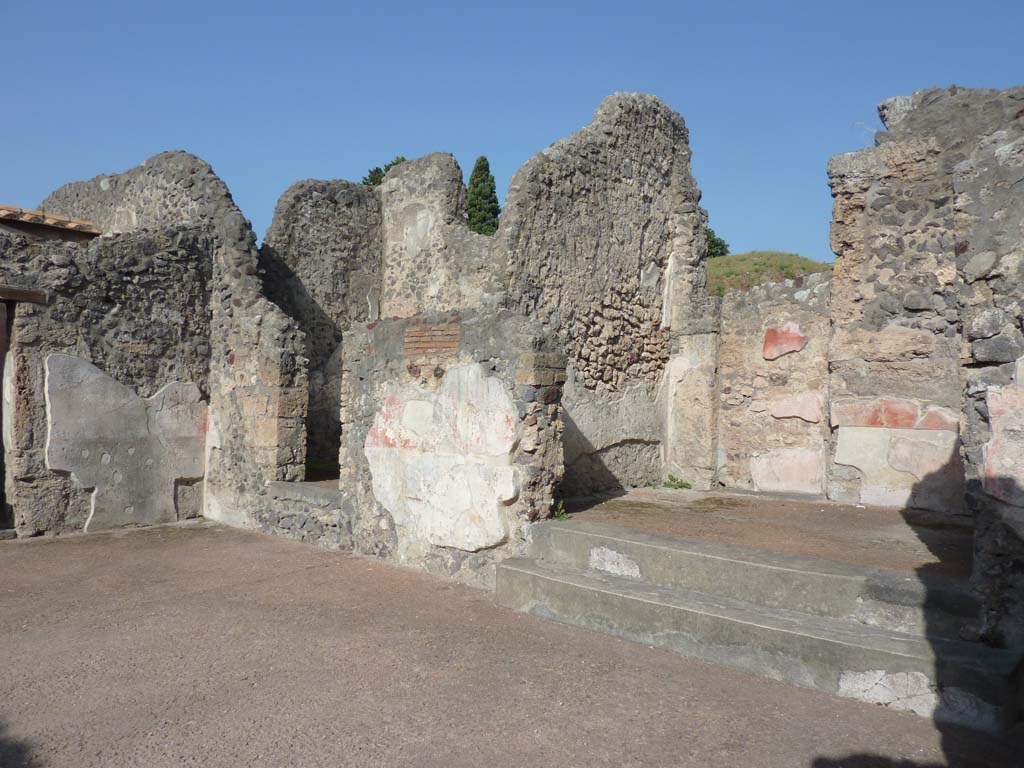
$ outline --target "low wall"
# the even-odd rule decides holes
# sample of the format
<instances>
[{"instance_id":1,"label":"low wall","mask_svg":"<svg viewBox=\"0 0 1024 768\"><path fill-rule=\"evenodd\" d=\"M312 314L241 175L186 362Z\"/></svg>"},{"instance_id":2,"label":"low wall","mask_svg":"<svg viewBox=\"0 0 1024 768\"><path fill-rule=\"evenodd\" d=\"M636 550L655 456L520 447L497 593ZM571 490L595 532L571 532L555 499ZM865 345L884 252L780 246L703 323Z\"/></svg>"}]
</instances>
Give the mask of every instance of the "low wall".
<instances>
[{"instance_id":1,"label":"low wall","mask_svg":"<svg viewBox=\"0 0 1024 768\"><path fill-rule=\"evenodd\" d=\"M520 547L527 522L550 514L554 488L562 473L561 425L558 417L565 362L562 354L536 323L506 311L432 314L360 325L345 334L342 406L341 488L351 495L358 513L354 539L356 549L482 584L491 583L494 561Z\"/></svg>"}]
</instances>

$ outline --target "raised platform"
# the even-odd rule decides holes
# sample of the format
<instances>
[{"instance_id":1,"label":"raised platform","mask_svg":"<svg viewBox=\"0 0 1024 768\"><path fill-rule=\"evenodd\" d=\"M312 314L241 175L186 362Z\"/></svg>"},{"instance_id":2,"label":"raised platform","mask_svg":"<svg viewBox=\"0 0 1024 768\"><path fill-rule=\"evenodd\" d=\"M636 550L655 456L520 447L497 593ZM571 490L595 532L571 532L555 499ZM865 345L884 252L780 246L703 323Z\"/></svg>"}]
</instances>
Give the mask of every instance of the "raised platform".
<instances>
[{"instance_id":1,"label":"raised platform","mask_svg":"<svg viewBox=\"0 0 1024 768\"><path fill-rule=\"evenodd\" d=\"M497 571L497 598L503 605L790 682L943 720L994 730L1003 726L1010 699L1009 676L1015 661L1003 652L961 639L960 628L976 614L977 605L965 579L970 565L971 530L961 520L812 501L723 494L647 490L597 503L557 520L535 525L528 556L505 561Z\"/></svg>"},{"instance_id":2,"label":"raised platform","mask_svg":"<svg viewBox=\"0 0 1024 768\"><path fill-rule=\"evenodd\" d=\"M945 515L918 510L904 510L837 503L822 499L731 493L713 493L679 490L639 489L618 497L577 501L567 506L573 520L618 525L654 534L722 543L785 554L806 555L859 566L913 572L923 568L964 579L970 574L973 546L973 529L969 517Z\"/></svg>"}]
</instances>

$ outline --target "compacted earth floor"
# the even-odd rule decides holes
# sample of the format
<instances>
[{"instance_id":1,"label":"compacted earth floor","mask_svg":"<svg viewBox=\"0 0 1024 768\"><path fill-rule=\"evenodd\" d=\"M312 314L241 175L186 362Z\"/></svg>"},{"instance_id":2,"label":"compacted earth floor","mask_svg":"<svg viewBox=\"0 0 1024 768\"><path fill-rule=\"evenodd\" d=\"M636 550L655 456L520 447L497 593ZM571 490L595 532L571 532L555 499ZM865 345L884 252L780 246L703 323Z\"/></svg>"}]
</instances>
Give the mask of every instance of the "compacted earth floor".
<instances>
[{"instance_id":1,"label":"compacted earth floor","mask_svg":"<svg viewBox=\"0 0 1024 768\"><path fill-rule=\"evenodd\" d=\"M259 534L202 524L0 543L0 766L19 766L487 766L711 766L836 768L1013 765L1010 744L966 731L940 731L931 721L705 664L644 646L496 608L490 594L423 574Z\"/></svg>"}]
</instances>

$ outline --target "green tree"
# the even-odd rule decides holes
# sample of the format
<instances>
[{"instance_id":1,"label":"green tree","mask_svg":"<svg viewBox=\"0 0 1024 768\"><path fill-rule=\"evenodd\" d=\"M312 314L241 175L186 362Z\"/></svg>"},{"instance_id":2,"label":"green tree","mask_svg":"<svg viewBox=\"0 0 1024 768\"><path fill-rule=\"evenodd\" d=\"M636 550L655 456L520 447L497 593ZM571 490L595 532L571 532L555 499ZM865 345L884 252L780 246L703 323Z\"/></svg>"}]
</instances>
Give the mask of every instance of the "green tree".
<instances>
[{"instance_id":1,"label":"green tree","mask_svg":"<svg viewBox=\"0 0 1024 768\"><path fill-rule=\"evenodd\" d=\"M712 228L706 227L707 243L707 258L715 258L729 255L729 247L726 241L717 235Z\"/></svg>"},{"instance_id":2,"label":"green tree","mask_svg":"<svg viewBox=\"0 0 1024 768\"><path fill-rule=\"evenodd\" d=\"M500 207L496 192L496 186L494 177L490 171L488 159L484 156L480 156L476 161L469 180L467 195L468 227L474 232L485 235L493 235L497 230L499 222Z\"/></svg>"},{"instance_id":3,"label":"green tree","mask_svg":"<svg viewBox=\"0 0 1024 768\"><path fill-rule=\"evenodd\" d=\"M378 166L371 168L361 181L362 185L377 186L381 184L388 171L393 167L407 160L404 156L399 155L389 162L382 168Z\"/></svg>"}]
</instances>

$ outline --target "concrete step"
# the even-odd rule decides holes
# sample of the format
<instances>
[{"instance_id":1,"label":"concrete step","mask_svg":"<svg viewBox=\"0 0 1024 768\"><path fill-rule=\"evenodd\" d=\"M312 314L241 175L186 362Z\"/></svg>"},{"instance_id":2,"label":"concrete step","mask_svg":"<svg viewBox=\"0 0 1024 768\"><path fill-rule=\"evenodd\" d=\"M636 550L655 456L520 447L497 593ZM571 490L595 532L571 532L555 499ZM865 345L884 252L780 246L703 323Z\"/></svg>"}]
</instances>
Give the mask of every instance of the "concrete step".
<instances>
[{"instance_id":1,"label":"concrete step","mask_svg":"<svg viewBox=\"0 0 1024 768\"><path fill-rule=\"evenodd\" d=\"M932 639L864 625L852 620L811 614L646 582L632 577L529 558L512 558L498 565L496 592L498 602L509 608L608 633L792 683L963 724L997 731L1008 708L1008 677L1012 660L1003 652L978 645L950 640Z\"/></svg>"},{"instance_id":2,"label":"concrete step","mask_svg":"<svg viewBox=\"0 0 1024 768\"><path fill-rule=\"evenodd\" d=\"M751 603L828 617L854 619L860 623L924 637L958 638L960 625L977 614L978 605L966 582L942 576L870 569L813 557L750 550L727 544L657 535L606 524L572 520L546 522L534 526L530 554L535 558L581 570L592 570L640 579L657 586L696 591Z\"/></svg>"}]
</instances>

